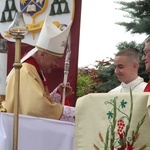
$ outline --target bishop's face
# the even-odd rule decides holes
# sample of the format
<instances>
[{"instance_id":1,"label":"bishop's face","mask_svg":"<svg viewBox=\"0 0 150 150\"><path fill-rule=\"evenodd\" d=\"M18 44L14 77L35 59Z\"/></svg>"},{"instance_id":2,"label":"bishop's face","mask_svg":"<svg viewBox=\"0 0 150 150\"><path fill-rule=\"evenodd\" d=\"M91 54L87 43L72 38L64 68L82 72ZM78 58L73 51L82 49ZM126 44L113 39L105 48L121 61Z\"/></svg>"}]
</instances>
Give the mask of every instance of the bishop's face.
<instances>
[{"instance_id":1,"label":"bishop's face","mask_svg":"<svg viewBox=\"0 0 150 150\"><path fill-rule=\"evenodd\" d=\"M41 57L41 68L44 73L51 73L51 71L54 67L55 68L59 67L60 59L60 57L56 56L53 55L45 52L44 51Z\"/></svg>"}]
</instances>

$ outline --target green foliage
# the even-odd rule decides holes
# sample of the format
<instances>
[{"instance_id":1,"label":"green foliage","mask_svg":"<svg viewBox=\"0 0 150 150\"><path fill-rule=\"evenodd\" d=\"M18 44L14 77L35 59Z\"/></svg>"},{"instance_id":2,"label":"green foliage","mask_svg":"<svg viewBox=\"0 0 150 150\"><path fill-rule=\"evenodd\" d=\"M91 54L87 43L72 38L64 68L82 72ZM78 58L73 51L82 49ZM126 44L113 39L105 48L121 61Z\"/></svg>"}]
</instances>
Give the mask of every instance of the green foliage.
<instances>
[{"instance_id":1,"label":"green foliage","mask_svg":"<svg viewBox=\"0 0 150 150\"><path fill-rule=\"evenodd\" d=\"M114 2L120 5L122 6L118 9L121 10L127 13L127 14L129 14L124 17L130 18L131 21L129 22L118 22L117 24L125 27L127 31L131 31L132 34L137 33L145 33L149 35L150 33L150 27L149 29L150 23L150 1L148 0L135 0L131 2L120 1Z\"/></svg>"},{"instance_id":2,"label":"green foliage","mask_svg":"<svg viewBox=\"0 0 150 150\"><path fill-rule=\"evenodd\" d=\"M114 61L111 59L107 61L103 60L101 61L97 61L97 66L96 64L95 69L85 68L80 68L78 73L77 86L77 97L80 97L86 94L91 93L104 93L109 91L113 88L119 85L120 83L117 78L115 74L114 73L114 67L112 63Z\"/></svg>"},{"instance_id":3,"label":"green foliage","mask_svg":"<svg viewBox=\"0 0 150 150\"><path fill-rule=\"evenodd\" d=\"M119 44L116 46L118 50L121 50L129 48L134 49L139 52L142 51L142 50L144 46L143 42L142 44L138 44L134 41L132 41L128 43L129 42L124 41L124 42L117 43Z\"/></svg>"},{"instance_id":4,"label":"green foliage","mask_svg":"<svg viewBox=\"0 0 150 150\"><path fill-rule=\"evenodd\" d=\"M91 87L90 86L92 83L92 81L90 76L87 72L86 74L84 73L79 72L78 74L77 83L77 98L82 96L91 92Z\"/></svg>"},{"instance_id":5,"label":"green foliage","mask_svg":"<svg viewBox=\"0 0 150 150\"><path fill-rule=\"evenodd\" d=\"M102 92L104 93L109 91L119 85L120 83L117 78L115 74L114 75L114 71L113 60L111 59L107 61L102 60L104 61L99 61L96 67L97 69L98 77L101 81L102 82L97 82L94 84L96 89L97 89L98 92L102 93Z\"/></svg>"}]
</instances>

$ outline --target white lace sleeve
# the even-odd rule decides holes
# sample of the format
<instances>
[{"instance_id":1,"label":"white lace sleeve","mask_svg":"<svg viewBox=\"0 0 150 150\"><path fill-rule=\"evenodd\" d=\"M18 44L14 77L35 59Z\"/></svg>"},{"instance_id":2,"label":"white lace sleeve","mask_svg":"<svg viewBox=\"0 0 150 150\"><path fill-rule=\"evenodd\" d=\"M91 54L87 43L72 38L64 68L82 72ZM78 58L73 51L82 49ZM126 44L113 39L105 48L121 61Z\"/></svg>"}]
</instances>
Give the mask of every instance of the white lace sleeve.
<instances>
[{"instance_id":1,"label":"white lace sleeve","mask_svg":"<svg viewBox=\"0 0 150 150\"><path fill-rule=\"evenodd\" d=\"M61 116L60 120L65 121L71 122L75 123L75 107L66 106L65 104L63 111L62 118Z\"/></svg>"},{"instance_id":2,"label":"white lace sleeve","mask_svg":"<svg viewBox=\"0 0 150 150\"><path fill-rule=\"evenodd\" d=\"M57 88L55 88L52 93L50 93L51 100L54 102L62 104L61 103L61 93L60 95L57 91Z\"/></svg>"}]
</instances>

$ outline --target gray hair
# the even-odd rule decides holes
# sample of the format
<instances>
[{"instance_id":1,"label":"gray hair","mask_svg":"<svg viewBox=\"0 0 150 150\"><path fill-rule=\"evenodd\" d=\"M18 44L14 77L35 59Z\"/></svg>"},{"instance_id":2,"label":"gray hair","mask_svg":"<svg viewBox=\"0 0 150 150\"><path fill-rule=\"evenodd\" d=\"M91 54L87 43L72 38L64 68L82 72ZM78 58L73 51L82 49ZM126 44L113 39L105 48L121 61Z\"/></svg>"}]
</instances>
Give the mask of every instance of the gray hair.
<instances>
[{"instance_id":1,"label":"gray hair","mask_svg":"<svg viewBox=\"0 0 150 150\"><path fill-rule=\"evenodd\" d=\"M149 43L150 41L150 37L147 37L144 42L145 43Z\"/></svg>"}]
</instances>

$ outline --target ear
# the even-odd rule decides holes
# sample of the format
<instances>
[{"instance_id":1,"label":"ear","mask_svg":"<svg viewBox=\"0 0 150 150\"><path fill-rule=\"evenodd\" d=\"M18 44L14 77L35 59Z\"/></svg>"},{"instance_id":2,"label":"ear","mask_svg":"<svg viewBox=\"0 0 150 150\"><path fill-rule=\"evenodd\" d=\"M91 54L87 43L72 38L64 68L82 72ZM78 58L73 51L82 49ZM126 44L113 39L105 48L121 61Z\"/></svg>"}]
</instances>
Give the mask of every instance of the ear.
<instances>
[{"instance_id":1,"label":"ear","mask_svg":"<svg viewBox=\"0 0 150 150\"><path fill-rule=\"evenodd\" d=\"M41 56L44 56L46 54L44 53L46 52L42 51L40 52Z\"/></svg>"},{"instance_id":2,"label":"ear","mask_svg":"<svg viewBox=\"0 0 150 150\"><path fill-rule=\"evenodd\" d=\"M134 62L134 68L139 68L139 64L136 62Z\"/></svg>"},{"instance_id":3,"label":"ear","mask_svg":"<svg viewBox=\"0 0 150 150\"><path fill-rule=\"evenodd\" d=\"M44 51L40 51L40 57L44 58L46 54Z\"/></svg>"}]
</instances>

